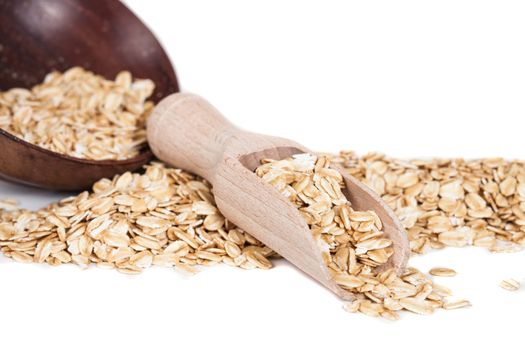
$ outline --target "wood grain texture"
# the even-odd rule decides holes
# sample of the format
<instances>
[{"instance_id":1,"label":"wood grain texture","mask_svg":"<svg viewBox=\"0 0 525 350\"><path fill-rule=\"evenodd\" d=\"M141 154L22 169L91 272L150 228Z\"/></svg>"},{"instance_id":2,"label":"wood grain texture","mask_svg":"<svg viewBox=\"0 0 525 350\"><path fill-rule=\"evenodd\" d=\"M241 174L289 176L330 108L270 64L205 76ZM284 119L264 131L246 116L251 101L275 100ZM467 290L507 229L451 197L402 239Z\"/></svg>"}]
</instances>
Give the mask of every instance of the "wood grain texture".
<instances>
[{"instance_id":1,"label":"wood grain texture","mask_svg":"<svg viewBox=\"0 0 525 350\"><path fill-rule=\"evenodd\" d=\"M168 97L157 105L148 123L148 140L155 155L163 161L202 176L212 183L217 206L228 219L260 240L326 287L344 299L352 299L352 294L338 287L331 277L322 259L321 254L306 223L293 204L270 185L266 183L253 172L263 158L282 159L298 153L312 153L309 149L291 140L251 133L237 129L210 104L199 96L186 93L178 93ZM384 202L370 190L349 175L343 174L348 189L347 194L356 209L361 210L375 209L385 225L385 232L394 242L395 253L386 265L402 271L406 265L409 249L407 236L392 212Z\"/></svg>"},{"instance_id":2,"label":"wood grain texture","mask_svg":"<svg viewBox=\"0 0 525 350\"><path fill-rule=\"evenodd\" d=\"M0 0L0 91L16 87L28 88L41 82L47 73L54 70L63 71L74 66L81 66L112 80L121 70L129 70L136 78L149 78L157 85L152 99L156 102L179 89L175 72L164 50L149 29L128 9L118 0L37 0ZM0 146L4 151L0 153L0 177L41 187L64 190L77 190L89 188L93 182L103 177L111 177L116 174L137 169L152 159L153 155L147 147L137 157L120 161L93 161L75 158L48 151L25 142L0 129Z\"/></svg>"}]
</instances>

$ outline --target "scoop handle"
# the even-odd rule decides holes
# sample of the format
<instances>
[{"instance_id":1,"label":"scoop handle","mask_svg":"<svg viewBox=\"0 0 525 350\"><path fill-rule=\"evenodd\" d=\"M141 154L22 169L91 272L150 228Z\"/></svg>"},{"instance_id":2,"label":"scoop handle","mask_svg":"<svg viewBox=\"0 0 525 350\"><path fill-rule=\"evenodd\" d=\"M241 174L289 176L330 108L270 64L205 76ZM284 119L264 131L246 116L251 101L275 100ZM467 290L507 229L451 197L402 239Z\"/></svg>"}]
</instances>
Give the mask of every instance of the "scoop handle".
<instances>
[{"instance_id":1,"label":"scoop handle","mask_svg":"<svg viewBox=\"0 0 525 350\"><path fill-rule=\"evenodd\" d=\"M197 174L213 183L219 165L223 165L229 158L241 161L245 167L253 171L260 164L260 160L265 158L282 159L296 153L306 153L310 152L307 148L293 141L283 138L253 133L239 129L227 120L221 113L202 97L189 93L175 93L162 100L156 107L148 120L147 130L148 142L154 154L161 160L171 165Z\"/></svg>"},{"instance_id":2,"label":"scoop handle","mask_svg":"<svg viewBox=\"0 0 525 350\"><path fill-rule=\"evenodd\" d=\"M189 93L175 93L162 100L155 108L148 120L147 129L148 142L155 155L161 160L211 180L217 164L222 158L227 140L230 136L240 131L220 114L221 113L202 97Z\"/></svg>"}]
</instances>

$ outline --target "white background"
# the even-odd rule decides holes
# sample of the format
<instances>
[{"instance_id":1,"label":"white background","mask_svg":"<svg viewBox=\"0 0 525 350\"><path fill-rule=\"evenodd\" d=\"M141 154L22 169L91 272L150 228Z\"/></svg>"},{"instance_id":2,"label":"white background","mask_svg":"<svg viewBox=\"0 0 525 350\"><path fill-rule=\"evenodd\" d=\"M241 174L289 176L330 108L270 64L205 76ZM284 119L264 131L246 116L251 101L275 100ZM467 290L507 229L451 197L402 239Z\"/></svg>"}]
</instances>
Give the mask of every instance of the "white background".
<instances>
[{"instance_id":1,"label":"white background","mask_svg":"<svg viewBox=\"0 0 525 350\"><path fill-rule=\"evenodd\" d=\"M379 151L398 157L525 157L523 118L525 111L525 4L520 1L200 1L132 1L125 1L159 37L175 65L183 89L204 95L238 125L250 130L292 138L316 150L331 151L351 148L360 152ZM437 278L438 283L451 287L458 298L468 298L475 305L469 309L438 312L430 317L403 313L402 320L394 323L342 311L340 301L283 260L271 271L245 271L222 266L211 268L189 279L169 269L153 268L136 278L94 268L82 272L75 266L50 267L14 263L0 256L0 348L108 349L227 348L372 348L433 349L464 346L523 348L523 312L525 308L525 291L510 293L497 287L501 278L525 278L525 253L497 255L474 249L449 249L413 259L410 264L425 270L441 264L458 270L457 278ZM0 182L0 195L20 198L24 206L34 209L63 196Z\"/></svg>"}]
</instances>

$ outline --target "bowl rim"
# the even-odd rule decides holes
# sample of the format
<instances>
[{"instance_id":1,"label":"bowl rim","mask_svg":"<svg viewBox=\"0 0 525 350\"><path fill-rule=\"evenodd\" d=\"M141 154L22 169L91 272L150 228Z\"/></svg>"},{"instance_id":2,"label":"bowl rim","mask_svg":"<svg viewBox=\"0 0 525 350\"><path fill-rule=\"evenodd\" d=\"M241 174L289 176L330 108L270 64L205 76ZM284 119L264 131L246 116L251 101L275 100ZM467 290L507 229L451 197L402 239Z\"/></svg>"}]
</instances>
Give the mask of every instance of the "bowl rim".
<instances>
[{"instance_id":1,"label":"bowl rim","mask_svg":"<svg viewBox=\"0 0 525 350\"><path fill-rule=\"evenodd\" d=\"M0 137L6 137L11 141L20 144L25 147L27 147L35 151L52 157L59 158L72 163L99 166L108 166L129 165L146 162L155 156L153 154L146 141L146 148L140 151L139 155L130 158L119 160L95 160L75 157L50 150L24 140L8 132L4 129L0 127Z\"/></svg>"}]
</instances>

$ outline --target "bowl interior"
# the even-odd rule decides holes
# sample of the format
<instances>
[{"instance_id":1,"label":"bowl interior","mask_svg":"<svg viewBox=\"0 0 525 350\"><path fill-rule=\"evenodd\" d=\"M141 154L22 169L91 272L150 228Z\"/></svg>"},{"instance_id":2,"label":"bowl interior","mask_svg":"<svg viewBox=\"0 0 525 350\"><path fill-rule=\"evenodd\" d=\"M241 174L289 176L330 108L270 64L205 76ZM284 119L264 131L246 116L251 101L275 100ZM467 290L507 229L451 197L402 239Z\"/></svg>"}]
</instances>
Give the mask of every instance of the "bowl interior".
<instances>
[{"instance_id":1,"label":"bowl interior","mask_svg":"<svg viewBox=\"0 0 525 350\"><path fill-rule=\"evenodd\" d=\"M78 0L20 0L16 1L0 1L0 91L15 87L31 87L41 82L47 73L54 70L63 71L73 66L80 66L113 80L117 73L123 70L129 70L135 77L152 79L155 83L156 87L152 100L157 103L164 97L179 90L177 79L172 65L167 55L151 31L124 5L119 1L93 0L88 1Z\"/></svg>"},{"instance_id":2,"label":"bowl interior","mask_svg":"<svg viewBox=\"0 0 525 350\"><path fill-rule=\"evenodd\" d=\"M74 66L79 66L113 80L118 72L128 69L136 78L147 78L153 80L156 86L152 100L156 103L169 94L179 91L178 81L169 58L153 34L128 8L119 1L95 0L34 0L0 1L0 91L16 87L29 88L40 83L48 73L54 70L63 71ZM130 170L138 169L154 157L147 146L137 157L120 161L93 161L74 158L58 154L24 142L13 136L0 133L0 146L4 150L0 155L0 176L15 181L41 187L71 191L89 188L94 181Z\"/></svg>"}]
</instances>

